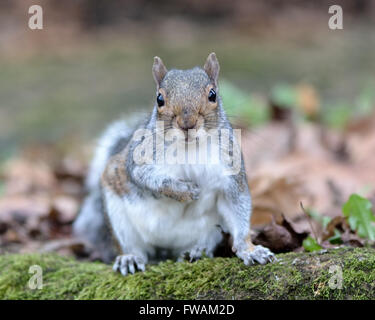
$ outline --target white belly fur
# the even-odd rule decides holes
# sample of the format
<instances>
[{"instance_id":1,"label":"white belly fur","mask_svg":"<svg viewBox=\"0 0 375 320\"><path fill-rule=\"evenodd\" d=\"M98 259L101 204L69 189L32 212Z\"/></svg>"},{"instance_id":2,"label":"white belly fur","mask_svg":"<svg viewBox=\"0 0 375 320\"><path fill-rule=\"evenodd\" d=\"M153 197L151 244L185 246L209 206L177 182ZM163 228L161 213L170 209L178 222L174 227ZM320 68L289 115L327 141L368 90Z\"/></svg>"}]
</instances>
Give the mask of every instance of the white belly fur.
<instances>
[{"instance_id":1,"label":"white belly fur","mask_svg":"<svg viewBox=\"0 0 375 320\"><path fill-rule=\"evenodd\" d=\"M120 215L111 214L112 210L107 210L112 223L121 224L121 228L115 228L122 230L121 234L116 234L120 241L121 245L129 247L159 247L180 250L189 249L193 246L200 243L215 244L221 239L221 233L218 225L223 223L218 213L217 200L221 193L221 186L228 184L224 181L230 177L223 175L222 165L173 165L160 167L160 171L164 171L177 179L190 180L198 184L201 190L199 199L188 203L181 203L166 197L156 199L152 196L142 199L136 199L129 197L120 200L121 204L117 201L116 209ZM111 198L116 196L112 194Z\"/></svg>"}]
</instances>

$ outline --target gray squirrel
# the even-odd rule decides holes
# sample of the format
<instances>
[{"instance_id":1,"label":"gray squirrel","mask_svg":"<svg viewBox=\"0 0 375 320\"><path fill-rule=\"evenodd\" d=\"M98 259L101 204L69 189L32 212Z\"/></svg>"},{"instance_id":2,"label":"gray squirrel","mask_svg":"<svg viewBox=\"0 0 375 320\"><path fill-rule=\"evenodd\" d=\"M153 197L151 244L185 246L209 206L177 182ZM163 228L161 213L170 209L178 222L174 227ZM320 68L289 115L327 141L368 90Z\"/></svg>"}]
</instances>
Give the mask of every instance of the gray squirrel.
<instances>
[{"instance_id":1,"label":"gray squirrel","mask_svg":"<svg viewBox=\"0 0 375 320\"><path fill-rule=\"evenodd\" d=\"M223 138L211 140L208 158L215 160L211 163L168 163L164 161L155 161L156 155L157 136L164 135L170 129L176 134L173 142L161 144L161 150L164 151L174 143L193 143L196 147L196 137L204 137L213 130L227 130L231 133L229 140L232 146L236 145L236 137L224 111L218 91L219 64L214 52L208 56L203 68L197 67L187 70L172 69L168 71L159 57L155 57L152 71L156 86L156 100L152 112L139 122L118 121L111 125L100 139L86 182L88 193L73 227L74 234L89 241L101 252L103 260L109 262L115 258L113 269L123 275L132 274L137 271L144 271L146 264L153 260L159 261L168 258L197 260L204 254L209 257L213 257L215 251L224 238L223 234L228 233L231 238L231 249L247 266L256 262L263 264L275 260L274 254L267 248L252 244L250 234L251 199L241 151L239 151L239 170L234 174L227 174L229 163L209 153L216 147L227 152L229 148L218 143ZM146 162L135 158L136 153L142 160L145 153L151 155ZM228 154L233 156L237 152L232 151ZM201 152L199 147L194 152Z\"/></svg>"}]
</instances>

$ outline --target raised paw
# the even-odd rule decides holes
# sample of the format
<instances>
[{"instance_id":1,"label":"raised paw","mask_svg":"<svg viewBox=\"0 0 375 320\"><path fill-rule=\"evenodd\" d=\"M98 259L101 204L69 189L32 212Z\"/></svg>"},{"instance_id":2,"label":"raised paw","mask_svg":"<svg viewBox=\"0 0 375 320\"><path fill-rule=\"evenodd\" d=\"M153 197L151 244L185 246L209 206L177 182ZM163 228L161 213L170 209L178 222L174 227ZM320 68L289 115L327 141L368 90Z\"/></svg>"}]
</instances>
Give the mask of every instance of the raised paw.
<instances>
[{"instance_id":1,"label":"raised paw","mask_svg":"<svg viewBox=\"0 0 375 320\"><path fill-rule=\"evenodd\" d=\"M113 266L113 270L119 272L124 276L128 275L129 273L134 274L137 270L141 271L145 271L145 263L144 259L132 254L127 254L125 255L121 255L117 256L115 262Z\"/></svg>"},{"instance_id":2,"label":"raised paw","mask_svg":"<svg viewBox=\"0 0 375 320\"><path fill-rule=\"evenodd\" d=\"M182 189L182 197L181 197L183 201L190 200L197 200L199 199L200 189L198 185L190 181L186 181L180 180L183 186Z\"/></svg>"},{"instance_id":3,"label":"raised paw","mask_svg":"<svg viewBox=\"0 0 375 320\"><path fill-rule=\"evenodd\" d=\"M239 251L236 255L244 261L245 265L251 265L255 263L264 264L275 261L276 260L275 256L269 249L264 247L260 245L255 245L252 251L248 250L240 252Z\"/></svg>"},{"instance_id":4,"label":"raised paw","mask_svg":"<svg viewBox=\"0 0 375 320\"><path fill-rule=\"evenodd\" d=\"M176 180L174 181L170 179L165 179L159 193L171 198L181 202L190 201L199 199L200 190L197 184L193 183L192 181L184 180Z\"/></svg>"}]
</instances>

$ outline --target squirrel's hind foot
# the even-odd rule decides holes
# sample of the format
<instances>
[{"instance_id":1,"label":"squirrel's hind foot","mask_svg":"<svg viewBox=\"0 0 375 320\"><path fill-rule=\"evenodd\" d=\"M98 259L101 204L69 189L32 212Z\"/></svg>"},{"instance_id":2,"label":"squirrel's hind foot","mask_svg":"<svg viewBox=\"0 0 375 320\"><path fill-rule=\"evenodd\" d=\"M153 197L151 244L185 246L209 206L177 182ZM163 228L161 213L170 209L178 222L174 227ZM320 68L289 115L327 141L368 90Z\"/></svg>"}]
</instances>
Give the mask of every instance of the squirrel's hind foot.
<instances>
[{"instance_id":1,"label":"squirrel's hind foot","mask_svg":"<svg viewBox=\"0 0 375 320\"><path fill-rule=\"evenodd\" d=\"M128 275L129 273L134 274L137 270L141 271L145 271L145 267L146 263L143 258L137 256L132 254L124 254L126 255L121 255L117 256L115 262L113 266L113 270L119 272L124 276Z\"/></svg>"}]
</instances>

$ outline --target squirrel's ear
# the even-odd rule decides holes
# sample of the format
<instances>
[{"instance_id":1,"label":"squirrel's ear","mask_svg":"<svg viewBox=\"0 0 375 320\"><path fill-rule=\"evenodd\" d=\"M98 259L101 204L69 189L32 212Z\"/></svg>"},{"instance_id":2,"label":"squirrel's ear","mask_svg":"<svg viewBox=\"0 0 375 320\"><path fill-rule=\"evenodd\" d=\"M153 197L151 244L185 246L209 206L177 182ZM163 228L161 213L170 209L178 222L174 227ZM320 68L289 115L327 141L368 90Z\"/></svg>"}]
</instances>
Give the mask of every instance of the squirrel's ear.
<instances>
[{"instance_id":1,"label":"squirrel's ear","mask_svg":"<svg viewBox=\"0 0 375 320\"><path fill-rule=\"evenodd\" d=\"M163 62L160 57L155 56L154 59L154 63L152 69L153 77L158 87L160 84L167 72L168 71L163 63Z\"/></svg>"},{"instance_id":2,"label":"squirrel's ear","mask_svg":"<svg viewBox=\"0 0 375 320\"><path fill-rule=\"evenodd\" d=\"M205 71L216 87L217 85L218 77L220 68L219 63L217 59L216 54L213 52L209 54L205 63L204 68Z\"/></svg>"}]
</instances>

